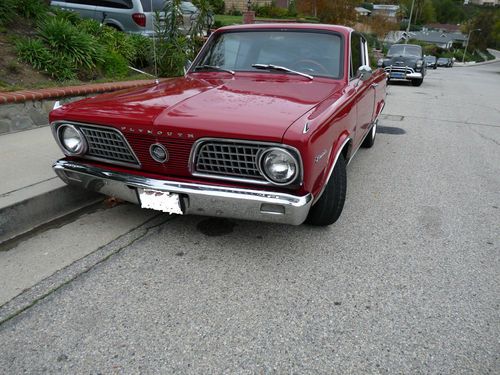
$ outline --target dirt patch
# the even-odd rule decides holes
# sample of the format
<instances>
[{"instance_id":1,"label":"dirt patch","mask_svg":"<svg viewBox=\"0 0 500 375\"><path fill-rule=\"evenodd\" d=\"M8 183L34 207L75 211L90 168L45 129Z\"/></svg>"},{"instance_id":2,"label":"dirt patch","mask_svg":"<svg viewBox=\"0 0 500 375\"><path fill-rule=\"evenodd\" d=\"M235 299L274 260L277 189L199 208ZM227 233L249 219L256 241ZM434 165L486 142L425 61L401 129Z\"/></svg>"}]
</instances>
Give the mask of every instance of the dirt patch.
<instances>
[{"instance_id":1,"label":"dirt patch","mask_svg":"<svg viewBox=\"0 0 500 375\"><path fill-rule=\"evenodd\" d=\"M16 23L1 31L0 34L0 91L10 91L19 90L25 88L35 88L52 86L57 83L49 77L35 70L30 66L22 62L18 61L14 44L16 39L21 38L25 38L34 36L34 28L31 22L23 19L17 19Z\"/></svg>"}]
</instances>

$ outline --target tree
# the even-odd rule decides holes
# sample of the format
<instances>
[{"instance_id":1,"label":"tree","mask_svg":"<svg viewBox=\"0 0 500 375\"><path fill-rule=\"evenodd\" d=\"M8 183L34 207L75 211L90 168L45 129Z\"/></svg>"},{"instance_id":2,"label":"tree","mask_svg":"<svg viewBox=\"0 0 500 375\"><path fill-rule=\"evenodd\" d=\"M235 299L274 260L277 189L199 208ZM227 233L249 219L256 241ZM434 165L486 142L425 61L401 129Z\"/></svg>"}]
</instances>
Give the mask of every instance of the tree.
<instances>
[{"instance_id":1,"label":"tree","mask_svg":"<svg viewBox=\"0 0 500 375\"><path fill-rule=\"evenodd\" d=\"M326 23L345 25L354 25L356 18L356 14L354 8L357 3L355 0L297 0L297 9L302 13L318 17L321 22Z\"/></svg>"}]
</instances>

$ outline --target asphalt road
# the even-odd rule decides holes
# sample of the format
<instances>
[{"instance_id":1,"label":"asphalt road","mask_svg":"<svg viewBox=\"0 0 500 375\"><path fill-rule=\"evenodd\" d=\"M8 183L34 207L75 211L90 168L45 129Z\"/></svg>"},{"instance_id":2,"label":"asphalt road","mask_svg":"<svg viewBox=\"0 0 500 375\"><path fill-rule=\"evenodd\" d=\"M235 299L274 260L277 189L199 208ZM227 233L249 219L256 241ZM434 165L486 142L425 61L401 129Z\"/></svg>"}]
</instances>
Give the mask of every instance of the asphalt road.
<instances>
[{"instance_id":1,"label":"asphalt road","mask_svg":"<svg viewBox=\"0 0 500 375\"><path fill-rule=\"evenodd\" d=\"M329 228L295 227L194 217L157 216L40 282L0 308L0 373L126 374L131 373L254 374L347 374L374 373L491 374L500 372L500 255L500 63L474 67L431 70L421 87L392 84L374 148L360 150L348 168L348 196L341 220ZM87 236L99 238L102 224L86 225ZM131 208L127 215L141 215L139 209Z\"/></svg>"}]
</instances>

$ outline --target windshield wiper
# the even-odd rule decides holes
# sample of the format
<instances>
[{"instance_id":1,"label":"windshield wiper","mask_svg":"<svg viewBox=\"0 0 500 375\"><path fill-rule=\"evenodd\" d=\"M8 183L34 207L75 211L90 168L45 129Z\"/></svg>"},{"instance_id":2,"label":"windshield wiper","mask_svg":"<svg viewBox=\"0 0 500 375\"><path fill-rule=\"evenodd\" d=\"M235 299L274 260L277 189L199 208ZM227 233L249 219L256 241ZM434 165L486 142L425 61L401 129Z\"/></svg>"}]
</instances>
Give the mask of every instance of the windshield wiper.
<instances>
[{"instance_id":1,"label":"windshield wiper","mask_svg":"<svg viewBox=\"0 0 500 375\"><path fill-rule=\"evenodd\" d=\"M311 80L315 79L311 75L297 71L281 66L270 64L252 64L252 68L253 67L257 69L270 70L284 71L290 73L296 74L307 78Z\"/></svg>"},{"instance_id":2,"label":"windshield wiper","mask_svg":"<svg viewBox=\"0 0 500 375\"><path fill-rule=\"evenodd\" d=\"M231 70L223 68L219 66L213 65L199 65L195 67L194 70L198 70L209 69L221 71L229 73L233 75L235 74L235 72Z\"/></svg>"}]
</instances>

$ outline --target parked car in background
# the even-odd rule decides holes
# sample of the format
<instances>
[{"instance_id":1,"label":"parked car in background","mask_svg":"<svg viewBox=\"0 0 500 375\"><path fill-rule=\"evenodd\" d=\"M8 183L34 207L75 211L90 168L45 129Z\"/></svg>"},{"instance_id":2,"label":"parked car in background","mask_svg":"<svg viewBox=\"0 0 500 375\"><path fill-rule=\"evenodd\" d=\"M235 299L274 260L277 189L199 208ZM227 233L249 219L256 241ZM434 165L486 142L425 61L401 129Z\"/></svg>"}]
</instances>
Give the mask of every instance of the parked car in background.
<instances>
[{"instance_id":1,"label":"parked car in background","mask_svg":"<svg viewBox=\"0 0 500 375\"><path fill-rule=\"evenodd\" d=\"M437 69L437 60L436 56L425 56L424 58L427 68Z\"/></svg>"},{"instance_id":2,"label":"parked car in background","mask_svg":"<svg viewBox=\"0 0 500 375\"><path fill-rule=\"evenodd\" d=\"M441 57L443 58L438 58L437 62L437 66L442 67L452 67L453 65L453 59L451 58Z\"/></svg>"},{"instance_id":3,"label":"parked car in background","mask_svg":"<svg viewBox=\"0 0 500 375\"><path fill-rule=\"evenodd\" d=\"M424 61L422 46L410 44L394 44L389 49L385 58L379 60L378 65L383 68L388 74L389 81L405 81L410 82L414 86L420 86L423 82L426 71L426 65Z\"/></svg>"},{"instance_id":4,"label":"parked car in background","mask_svg":"<svg viewBox=\"0 0 500 375\"><path fill-rule=\"evenodd\" d=\"M208 40L184 76L144 87L105 94L64 105L50 113L51 128L57 142L66 156L54 164L55 173L66 182L139 204L143 207L178 214L191 214L246 219L298 225L307 220L310 224L322 226L334 223L342 212L347 188L346 167L360 146L370 147L374 144L378 118L385 104L386 90L386 74L382 69L372 70L369 65L368 43L362 35L347 27L316 24L256 24L219 28Z\"/></svg>"},{"instance_id":5,"label":"parked car in background","mask_svg":"<svg viewBox=\"0 0 500 375\"><path fill-rule=\"evenodd\" d=\"M83 18L90 18L98 21L106 25L128 33L133 33L148 36L153 36L155 32L154 24L156 12L160 12L160 17L165 15L161 13L165 8L166 0L97 0L93 1L85 0L53 0L50 5L64 10L76 12ZM183 22L182 30L186 35L191 28L193 23L196 19L198 13L198 8L190 2L186 1L181 1L181 7L183 18Z\"/></svg>"}]
</instances>

